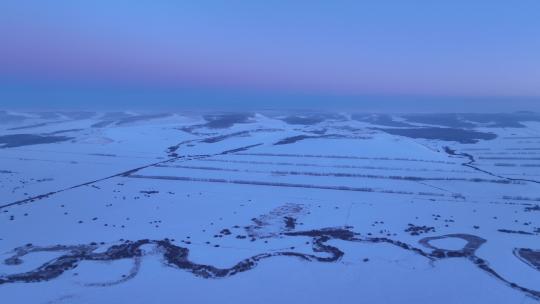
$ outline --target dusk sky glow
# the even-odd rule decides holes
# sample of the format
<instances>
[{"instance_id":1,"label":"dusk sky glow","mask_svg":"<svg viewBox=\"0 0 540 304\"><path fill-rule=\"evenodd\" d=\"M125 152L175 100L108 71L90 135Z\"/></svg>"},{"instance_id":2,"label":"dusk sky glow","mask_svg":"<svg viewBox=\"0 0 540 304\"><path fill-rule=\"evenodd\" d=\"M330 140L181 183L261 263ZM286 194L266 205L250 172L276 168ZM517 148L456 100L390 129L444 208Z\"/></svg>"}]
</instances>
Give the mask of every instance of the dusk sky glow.
<instances>
[{"instance_id":1,"label":"dusk sky glow","mask_svg":"<svg viewBox=\"0 0 540 304\"><path fill-rule=\"evenodd\" d=\"M83 1L53 0L47 1L5 0L0 3L0 96L9 103L35 105L69 91L71 100L98 88L103 96L112 92L127 99L125 92L144 89L157 95L188 90L207 93L213 90L251 94L269 92L273 94L300 94L306 96L399 96L487 98L536 98L540 97L540 2L535 0L509 1L500 0L408 1L227 1L105 0Z\"/></svg>"}]
</instances>

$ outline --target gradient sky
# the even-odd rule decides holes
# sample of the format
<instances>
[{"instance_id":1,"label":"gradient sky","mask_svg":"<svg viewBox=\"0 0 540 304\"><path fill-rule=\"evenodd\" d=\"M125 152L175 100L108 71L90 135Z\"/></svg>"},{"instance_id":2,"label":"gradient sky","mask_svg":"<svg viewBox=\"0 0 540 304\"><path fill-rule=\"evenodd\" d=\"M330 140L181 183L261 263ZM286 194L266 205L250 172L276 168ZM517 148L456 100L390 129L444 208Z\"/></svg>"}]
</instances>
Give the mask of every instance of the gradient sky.
<instances>
[{"instance_id":1,"label":"gradient sky","mask_svg":"<svg viewBox=\"0 0 540 304\"><path fill-rule=\"evenodd\" d=\"M310 100L326 103L341 99L353 104L356 97L410 100L416 98L433 100L455 98L461 100L493 98L510 102L517 99L537 100L540 96L540 0L457 0L447 1L419 0L325 1L309 0L283 1L127 0L34 0L1 0L0 5L0 104L37 106L105 103L123 105L166 102L170 105L197 104L209 100L225 104L243 99L247 103L271 106L275 100L294 104L295 98L304 100L299 106L310 105Z\"/></svg>"}]
</instances>

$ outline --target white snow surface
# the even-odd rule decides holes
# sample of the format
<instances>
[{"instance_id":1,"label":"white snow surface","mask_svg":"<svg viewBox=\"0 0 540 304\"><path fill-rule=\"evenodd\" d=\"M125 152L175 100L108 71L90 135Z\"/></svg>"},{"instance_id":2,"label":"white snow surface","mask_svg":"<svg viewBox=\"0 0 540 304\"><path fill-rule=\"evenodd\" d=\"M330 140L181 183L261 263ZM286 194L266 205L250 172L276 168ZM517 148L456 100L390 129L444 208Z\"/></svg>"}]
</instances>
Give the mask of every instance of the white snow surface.
<instances>
[{"instance_id":1,"label":"white snow surface","mask_svg":"<svg viewBox=\"0 0 540 304\"><path fill-rule=\"evenodd\" d=\"M333 117L311 124L287 123L283 116L261 112L216 127L206 115L190 113L158 116L94 113L82 116L21 114L21 121L0 122L0 302L5 303L414 303L536 303L540 302L540 122L524 122L525 127L475 127L474 131L495 134L496 138L472 143L391 135L372 123ZM142 244L133 251L116 257L107 254L113 248L127 244ZM170 259L180 255L172 247L189 253L181 265ZM253 262L239 271L230 271L244 260ZM20 140L29 134L57 142L39 142L36 138ZM351 232L352 237L334 236L329 231ZM520 249L532 252L536 260L519 255ZM227 271L199 271L196 267L211 267ZM226 113L218 118L228 120Z\"/></svg>"}]
</instances>

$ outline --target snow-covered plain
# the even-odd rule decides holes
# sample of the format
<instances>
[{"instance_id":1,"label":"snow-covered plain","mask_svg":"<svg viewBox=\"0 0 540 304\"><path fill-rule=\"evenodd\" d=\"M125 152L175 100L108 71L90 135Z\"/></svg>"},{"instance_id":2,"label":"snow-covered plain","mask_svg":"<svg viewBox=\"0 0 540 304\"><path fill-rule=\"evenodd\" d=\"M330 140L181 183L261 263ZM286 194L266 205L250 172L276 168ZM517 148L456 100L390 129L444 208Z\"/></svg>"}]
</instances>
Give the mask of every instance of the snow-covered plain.
<instances>
[{"instance_id":1,"label":"snow-covered plain","mask_svg":"<svg viewBox=\"0 0 540 304\"><path fill-rule=\"evenodd\" d=\"M160 114L74 112L27 113L0 110L0 302L5 303L503 303L539 303L540 294L540 115L532 113L395 115L261 112L257 113L182 113Z\"/></svg>"}]
</instances>

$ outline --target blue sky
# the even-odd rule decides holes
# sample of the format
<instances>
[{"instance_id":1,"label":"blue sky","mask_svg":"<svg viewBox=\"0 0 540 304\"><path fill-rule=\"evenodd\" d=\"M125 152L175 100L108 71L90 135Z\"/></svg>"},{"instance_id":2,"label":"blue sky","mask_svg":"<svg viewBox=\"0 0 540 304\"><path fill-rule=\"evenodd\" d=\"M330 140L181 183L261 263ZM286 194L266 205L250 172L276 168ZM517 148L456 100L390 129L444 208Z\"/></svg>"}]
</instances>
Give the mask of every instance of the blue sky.
<instances>
[{"instance_id":1,"label":"blue sky","mask_svg":"<svg viewBox=\"0 0 540 304\"><path fill-rule=\"evenodd\" d=\"M5 104L40 107L54 106L139 105L196 106L208 103L220 107L239 104L255 107L320 105L329 106L342 102L349 107L360 106L367 100L397 100L411 104L415 100L493 100L537 100L540 96L540 2L535 0L505 1L500 0L408 1L388 0L366 1L226 1L104 0L82 1L52 0L46 1L4 0L0 5L0 98Z\"/></svg>"}]
</instances>

